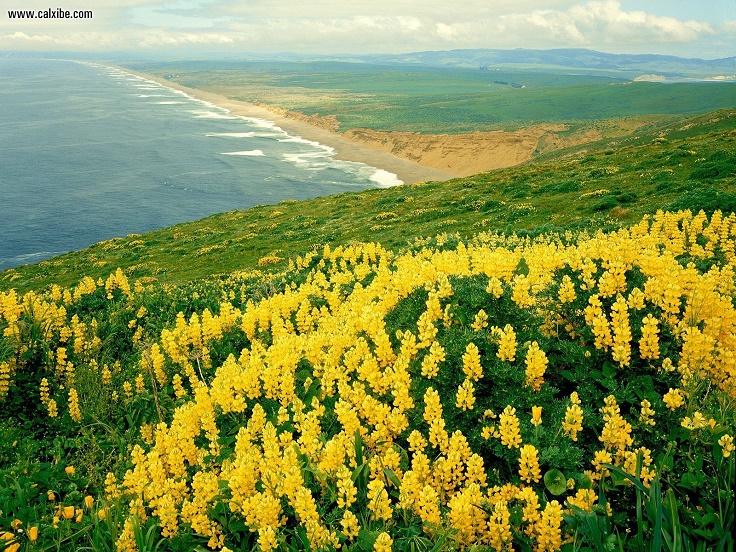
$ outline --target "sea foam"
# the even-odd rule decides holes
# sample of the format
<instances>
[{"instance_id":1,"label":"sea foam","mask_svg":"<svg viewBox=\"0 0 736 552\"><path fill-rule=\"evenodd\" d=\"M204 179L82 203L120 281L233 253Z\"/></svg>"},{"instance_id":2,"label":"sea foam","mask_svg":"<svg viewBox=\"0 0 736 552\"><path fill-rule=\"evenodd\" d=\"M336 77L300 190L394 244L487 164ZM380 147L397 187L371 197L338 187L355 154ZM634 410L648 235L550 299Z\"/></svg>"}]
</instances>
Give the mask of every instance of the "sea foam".
<instances>
[{"instance_id":1,"label":"sea foam","mask_svg":"<svg viewBox=\"0 0 736 552\"><path fill-rule=\"evenodd\" d=\"M376 183L378 187L382 188L386 188L404 184L404 182L399 179L397 175L388 171L382 169L378 169L368 178L372 181Z\"/></svg>"},{"instance_id":2,"label":"sea foam","mask_svg":"<svg viewBox=\"0 0 736 552\"><path fill-rule=\"evenodd\" d=\"M255 150L251 150L232 152L225 152L221 155L242 156L266 156L262 150L257 149Z\"/></svg>"}]
</instances>

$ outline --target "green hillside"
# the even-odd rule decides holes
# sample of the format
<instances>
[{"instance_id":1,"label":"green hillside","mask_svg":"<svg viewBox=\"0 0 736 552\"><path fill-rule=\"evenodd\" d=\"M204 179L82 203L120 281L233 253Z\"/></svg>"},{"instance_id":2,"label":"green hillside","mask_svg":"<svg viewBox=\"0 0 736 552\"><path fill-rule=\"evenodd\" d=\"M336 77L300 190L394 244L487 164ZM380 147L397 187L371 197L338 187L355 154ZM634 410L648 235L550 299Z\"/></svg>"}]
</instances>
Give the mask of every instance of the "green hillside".
<instances>
[{"instance_id":1,"label":"green hillside","mask_svg":"<svg viewBox=\"0 0 736 552\"><path fill-rule=\"evenodd\" d=\"M429 183L351 193L230 212L138 236L130 236L97 244L83 251L71 253L41 263L4 271L0 276L0 289L36 290L52 284L69 285L88 275L96 279L119 267L130 277L175 284L206 276L246 269L278 270L287 266L288 259L320 248L326 244L339 245L359 241L374 241L396 251L419 237L458 233L463 238L481 231L521 232L534 234L595 228L612 229L631 223L662 208L681 209L736 210L736 147L736 110L724 110L680 121L648 134L561 151L517 167L439 183Z\"/></svg>"}]
</instances>

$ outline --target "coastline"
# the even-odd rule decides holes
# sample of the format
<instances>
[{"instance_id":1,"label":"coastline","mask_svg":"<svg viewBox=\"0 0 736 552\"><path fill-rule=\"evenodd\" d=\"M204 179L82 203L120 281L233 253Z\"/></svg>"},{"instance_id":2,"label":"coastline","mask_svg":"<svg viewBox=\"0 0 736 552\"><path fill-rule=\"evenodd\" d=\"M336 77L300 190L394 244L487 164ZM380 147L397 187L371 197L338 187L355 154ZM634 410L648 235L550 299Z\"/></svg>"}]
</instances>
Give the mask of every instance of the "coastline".
<instances>
[{"instance_id":1,"label":"coastline","mask_svg":"<svg viewBox=\"0 0 736 552\"><path fill-rule=\"evenodd\" d=\"M425 166L420 164L348 139L340 135L320 127L305 122L292 119L263 107L247 102L231 99L221 95L188 87L156 76L115 65L106 65L112 68L132 74L181 92L224 109L235 115L260 119L271 122L288 133L300 138L320 143L335 150L334 158L338 160L357 162L394 174L405 184L430 181L443 181L458 177L460 174Z\"/></svg>"}]
</instances>

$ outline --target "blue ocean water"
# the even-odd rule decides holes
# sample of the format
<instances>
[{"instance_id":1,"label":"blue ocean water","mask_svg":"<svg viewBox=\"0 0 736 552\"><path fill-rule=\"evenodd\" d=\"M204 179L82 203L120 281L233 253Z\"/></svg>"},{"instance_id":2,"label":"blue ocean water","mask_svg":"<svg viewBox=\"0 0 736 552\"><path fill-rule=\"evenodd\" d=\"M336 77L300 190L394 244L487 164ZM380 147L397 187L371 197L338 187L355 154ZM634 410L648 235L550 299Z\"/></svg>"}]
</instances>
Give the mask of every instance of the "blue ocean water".
<instances>
[{"instance_id":1,"label":"blue ocean water","mask_svg":"<svg viewBox=\"0 0 736 552\"><path fill-rule=\"evenodd\" d=\"M363 164L335 160L331 148L290 135L266 121L233 116L227 111L139 77L102 65L61 60L0 59L0 270L41 260L111 238L144 232L217 213L290 199L304 199L328 194L399 184L396 176Z\"/></svg>"}]
</instances>

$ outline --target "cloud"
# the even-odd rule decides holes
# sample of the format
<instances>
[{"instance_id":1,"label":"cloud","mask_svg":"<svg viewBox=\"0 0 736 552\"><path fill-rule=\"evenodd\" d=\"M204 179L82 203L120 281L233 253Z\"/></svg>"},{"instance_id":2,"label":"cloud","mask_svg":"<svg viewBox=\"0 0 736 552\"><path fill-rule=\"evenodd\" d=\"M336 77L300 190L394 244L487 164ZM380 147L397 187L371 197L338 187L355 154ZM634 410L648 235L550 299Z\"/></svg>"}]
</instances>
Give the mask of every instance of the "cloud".
<instances>
[{"instance_id":1,"label":"cloud","mask_svg":"<svg viewBox=\"0 0 736 552\"><path fill-rule=\"evenodd\" d=\"M683 21L670 17L657 16L640 11L624 11L617 0L593 1L564 10L536 10L525 13L514 13L476 21L436 25L436 37L446 43L451 42L462 48L481 43L488 47L536 47L599 47L606 45L636 44L671 43L684 43L696 41L702 36L715 33L710 24L693 21Z\"/></svg>"},{"instance_id":2,"label":"cloud","mask_svg":"<svg viewBox=\"0 0 736 552\"><path fill-rule=\"evenodd\" d=\"M196 50L196 45L209 45L212 51L219 49L262 52L293 51L319 53L403 52L432 49L470 48L549 48L582 47L616 52L631 51L658 53L699 44L722 44L734 35L736 23L731 20L714 28L708 23L653 14L640 10L626 10L618 0L469 0L451 6L444 0L381 0L357 3L340 0L135 0L96 0L95 19L74 25L44 24L20 26L16 21L0 20L0 48L9 42L32 44L32 39L7 39L15 30L30 36L48 37L35 43L69 43L72 31L81 33L93 30L108 36L97 43L80 44L79 49L92 50L113 44L119 49L143 48L150 51L156 48ZM69 0L72 9L76 6L89 8L89 0Z\"/></svg>"},{"instance_id":3,"label":"cloud","mask_svg":"<svg viewBox=\"0 0 736 552\"><path fill-rule=\"evenodd\" d=\"M597 38L605 37L608 42L615 42L621 40L686 42L696 40L702 33L713 33L713 29L709 24L699 22L694 20L682 21L672 17L658 16L641 11L625 11L621 9L621 3L617 0L608 0L604 1L592 1L584 6L575 6L567 12L577 27L585 33Z\"/></svg>"},{"instance_id":4,"label":"cloud","mask_svg":"<svg viewBox=\"0 0 736 552\"><path fill-rule=\"evenodd\" d=\"M95 44L101 47L111 47L115 42L114 38L107 33L91 32L86 33L82 32L69 33L59 36L54 36L46 34L29 34L19 31L14 33L5 35L0 35L0 47L19 47L25 44L42 44L47 46L54 45L60 46L66 48L81 48L87 44Z\"/></svg>"},{"instance_id":5,"label":"cloud","mask_svg":"<svg viewBox=\"0 0 736 552\"><path fill-rule=\"evenodd\" d=\"M623 44L646 45L695 42L703 36L713 34L714 30L709 24L692 20L684 21L671 17L659 16L640 11L625 11L618 0L589 1L583 4L559 1L543 2L545 9L521 9L534 5L539 6L540 2L500 2L489 8L489 2L467 3L449 11L445 2L419 2L415 0L377 4L374 15L348 15L355 10L353 3L319 0L298 6L285 0L272 0L267 3L257 0L247 4L219 4L218 15L229 14L234 20L233 28L255 33L244 39L245 44L263 40L264 28L277 34L270 39L287 49L296 45L313 50L325 49L333 52L346 45L372 45L374 51L407 50L427 47L432 48L599 47L619 47ZM331 17L314 17L322 12L332 13ZM310 10L313 16L306 15Z\"/></svg>"},{"instance_id":6,"label":"cloud","mask_svg":"<svg viewBox=\"0 0 736 552\"><path fill-rule=\"evenodd\" d=\"M138 41L139 46L143 48L153 48L161 46L195 45L233 45L236 41L233 37L226 35L214 33L173 33L162 30L153 32L146 32L144 36Z\"/></svg>"},{"instance_id":7,"label":"cloud","mask_svg":"<svg viewBox=\"0 0 736 552\"><path fill-rule=\"evenodd\" d=\"M4 35L0 36L0 40L16 41L20 41L41 42L58 44L59 40L49 35L40 35L36 34L32 35L29 35L23 32L16 32L12 34Z\"/></svg>"}]
</instances>

